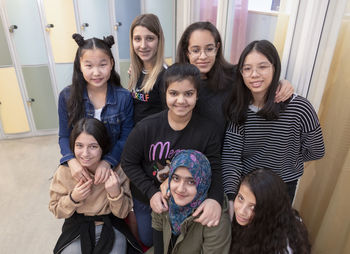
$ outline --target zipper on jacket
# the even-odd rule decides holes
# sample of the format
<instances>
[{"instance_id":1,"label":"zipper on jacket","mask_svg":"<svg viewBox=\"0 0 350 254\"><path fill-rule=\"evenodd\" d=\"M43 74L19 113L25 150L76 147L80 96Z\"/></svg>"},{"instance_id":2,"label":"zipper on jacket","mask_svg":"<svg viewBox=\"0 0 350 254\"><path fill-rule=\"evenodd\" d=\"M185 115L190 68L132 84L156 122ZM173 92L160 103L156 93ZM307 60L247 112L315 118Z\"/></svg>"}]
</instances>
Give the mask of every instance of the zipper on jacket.
<instances>
[{"instance_id":1,"label":"zipper on jacket","mask_svg":"<svg viewBox=\"0 0 350 254\"><path fill-rule=\"evenodd\" d=\"M143 253L143 251L134 246L132 242L131 244L131 241L126 237L125 237L128 242L133 248L137 250L141 253Z\"/></svg>"},{"instance_id":2,"label":"zipper on jacket","mask_svg":"<svg viewBox=\"0 0 350 254\"><path fill-rule=\"evenodd\" d=\"M79 234L78 236L77 236L65 245L61 248L59 249L57 253L59 253L63 250L74 241L78 239L80 236Z\"/></svg>"}]
</instances>

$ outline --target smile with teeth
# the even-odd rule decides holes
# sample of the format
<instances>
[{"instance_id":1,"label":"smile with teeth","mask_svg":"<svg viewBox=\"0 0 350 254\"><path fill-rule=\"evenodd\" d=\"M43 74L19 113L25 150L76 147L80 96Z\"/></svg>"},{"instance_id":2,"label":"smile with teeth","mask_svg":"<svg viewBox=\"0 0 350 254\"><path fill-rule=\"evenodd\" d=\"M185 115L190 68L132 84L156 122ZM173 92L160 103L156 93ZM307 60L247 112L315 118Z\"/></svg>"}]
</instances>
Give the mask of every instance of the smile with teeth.
<instances>
[{"instance_id":1,"label":"smile with teeth","mask_svg":"<svg viewBox=\"0 0 350 254\"><path fill-rule=\"evenodd\" d=\"M251 86L254 87L260 87L263 83L263 81L256 81L254 82L250 82Z\"/></svg>"}]
</instances>

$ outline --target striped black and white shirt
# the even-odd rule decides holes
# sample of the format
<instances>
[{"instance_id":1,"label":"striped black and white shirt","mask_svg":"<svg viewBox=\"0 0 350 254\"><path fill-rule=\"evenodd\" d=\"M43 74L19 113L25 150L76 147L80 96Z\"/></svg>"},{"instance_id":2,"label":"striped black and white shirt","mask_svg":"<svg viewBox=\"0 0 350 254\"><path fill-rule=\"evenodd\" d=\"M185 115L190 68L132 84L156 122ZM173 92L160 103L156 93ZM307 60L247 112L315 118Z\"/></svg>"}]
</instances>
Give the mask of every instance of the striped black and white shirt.
<instances>
[{"instance_id":1,"label":"striped black and white shirt","mask_svg":"<svg viewBox=\"0 0 350 254\"><path fill-rule=\"evenodd\" d=\"M282 178L284 182L289 182L299 179L303 173L304 162L319 159L324 156L325 151L322 133L319 121L316 113L310 102L306 99L295 94L290 102L277 120L267 120L256 114L258 109L251 105L247 112L247 119L245 123L240 125L231 122L226 129L222 155L222 169L224 190L230 200L234 199L237 192L241 177L249 173L258 168L270 168Z\"/></svg>"}]
</instances>

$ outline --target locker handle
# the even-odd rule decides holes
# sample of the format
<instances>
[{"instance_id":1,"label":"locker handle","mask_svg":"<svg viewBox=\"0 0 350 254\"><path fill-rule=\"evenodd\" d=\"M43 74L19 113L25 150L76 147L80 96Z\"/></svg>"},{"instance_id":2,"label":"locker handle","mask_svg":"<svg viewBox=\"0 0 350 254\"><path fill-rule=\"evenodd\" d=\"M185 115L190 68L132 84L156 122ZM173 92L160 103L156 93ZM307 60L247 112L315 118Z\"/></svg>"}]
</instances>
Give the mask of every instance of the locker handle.
<instances>
[{"instance_id":1,"label":"locker handle","mask_svg":"<svg viewBox=\"0 0 350 254\"><path fill-rule=\"evenodd\" d=\"M114 26L114 30L116 30L116 32L121 25L122 27L122 22L117 22Z\"/></svg>"},{"instance_id":2,"label":"locker handle","mask_svg":"<svg viewBox=\"0 0 350 254\"><path fill-rule=\"evenodd\" d=\"M51 28L54 28L54 25L52 24L47 24L46 27L46 31L49 32Z\"/></svg>"},{"instance_id":3,"label":"locker handle","mask_svg":"<svg viewBox=\"0 0 350 254\"><path fill-rule=\"evenodd\" d=\"M85 30L86 27L89 27L89 24L88 23L84 23L81 25L81 29L84 30Z\"/></svg>"},{"instance_id":4,"label":"locker handle","mask_svg":"<svg viewBox=\"0 0 350 254\"><path fill-rule=\"evenodd\" d=\"M11 33L15 32L13 31L18 28L17 25L11 25L9 28L9 32Z\"/></svg>"},{"instance_id":5,"label":"locker handle","mask_svg":"<svg viewBox=\"0 0 350 254\"><path fill-rule=\"evenodd\" d=\"M33 98L28 98L27 101L30 105L31 103L35 102L35 99Z\"/></svg>"}]
</instances>

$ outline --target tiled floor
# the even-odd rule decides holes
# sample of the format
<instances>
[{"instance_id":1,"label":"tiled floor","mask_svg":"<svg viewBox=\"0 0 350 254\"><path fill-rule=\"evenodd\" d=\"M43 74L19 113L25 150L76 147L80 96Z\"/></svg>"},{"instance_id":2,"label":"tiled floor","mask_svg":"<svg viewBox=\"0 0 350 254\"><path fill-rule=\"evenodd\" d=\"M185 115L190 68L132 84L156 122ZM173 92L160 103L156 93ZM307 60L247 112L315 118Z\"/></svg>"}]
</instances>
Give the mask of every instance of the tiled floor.
<instances>
[{"instance_id":1,"label":"tiled floor","mask_svg":"<svg viewBox=\"0 0 350 254\"><path fill-rule=\"evenodd\" d=\"M60 156L57 135L47 136L10 140L0 140L0 230L0 253L6 254L25 253L35 254L48 253L52 253L53 248L60 233L61 227L63 220L56 219L48 209L50 180L58 164Z\"/></svg>"}]
</instances>

